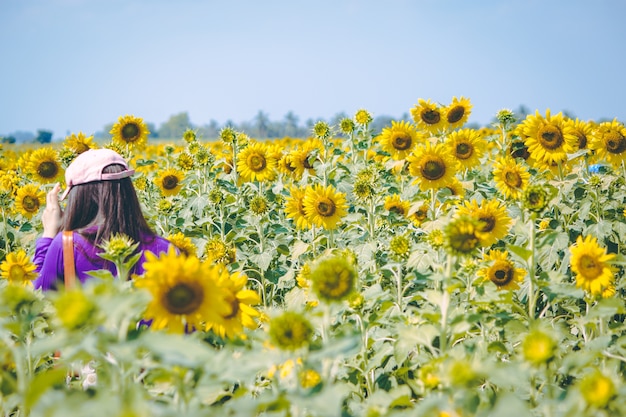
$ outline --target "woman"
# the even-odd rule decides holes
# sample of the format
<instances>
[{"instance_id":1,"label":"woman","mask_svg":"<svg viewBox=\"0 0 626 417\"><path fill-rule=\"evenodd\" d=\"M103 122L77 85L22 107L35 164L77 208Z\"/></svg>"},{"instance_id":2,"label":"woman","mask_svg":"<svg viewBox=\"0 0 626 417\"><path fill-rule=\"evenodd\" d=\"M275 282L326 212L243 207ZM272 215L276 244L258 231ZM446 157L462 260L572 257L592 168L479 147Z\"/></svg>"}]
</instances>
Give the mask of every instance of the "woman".
<instances>
[{"instance_id":1,"label":"woman","mask_svg":"<svg viewBox=\"0 0 626 417\"><path fill-rule=\"evenodd\" d=\"M171 243L154 233L144 218L135 190L130 178L134 171L119 154L109 149L93 149L82 153L70 164L65 173L66 189L60 199L69 198L64 212L60 211L59 198L60 185L56 184L47 195L47 203L42 215L43 236L37 240L34 259L39 276L34 282L34 286L43 290L54 289L64 280L63 243L62 231L73 231L73 248L76 277L83 283L90 278L87 272L105 269L116 273L115 264L98 256L103 251L99 246L114 235L123 234L140 243L137 250L143 253L131 273L142 274L145 250L158 254L167 251Z\"/></svg>"}]
</instances>

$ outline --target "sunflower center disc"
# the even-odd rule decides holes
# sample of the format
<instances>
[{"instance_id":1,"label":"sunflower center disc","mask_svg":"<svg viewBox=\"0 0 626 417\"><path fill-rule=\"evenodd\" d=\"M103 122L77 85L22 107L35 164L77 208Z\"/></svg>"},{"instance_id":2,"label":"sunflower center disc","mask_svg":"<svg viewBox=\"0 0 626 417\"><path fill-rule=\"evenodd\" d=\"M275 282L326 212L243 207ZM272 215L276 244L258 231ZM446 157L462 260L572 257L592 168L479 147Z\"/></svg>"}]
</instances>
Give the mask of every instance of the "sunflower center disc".
<instances>
[{"instance_id":1,"label":"sunflower center disc","mask_svg":"<svg viewBox=\"0 0 626 417\"><path fill-rule=\"evenodd\" d=\"M201 287L187 285L189 284L181 283L172 287L165 295L165 305L168 311L174 314L182 315L194 312L201 304L203 300L203 291Z\"/></svg>"},{"instance_id":2,"label":"sunflower center disc","mask_svg":"<svg viewBox=\"0 0 626 417\"><path fill-rule=\"evenodd\" d=\"M557 126L551 125L547 125L540 129L538 136L539 141L543 148L550 150L553 150L558 148L562 145L564 141L561 130Z\"/></svg>"}]
</instances>

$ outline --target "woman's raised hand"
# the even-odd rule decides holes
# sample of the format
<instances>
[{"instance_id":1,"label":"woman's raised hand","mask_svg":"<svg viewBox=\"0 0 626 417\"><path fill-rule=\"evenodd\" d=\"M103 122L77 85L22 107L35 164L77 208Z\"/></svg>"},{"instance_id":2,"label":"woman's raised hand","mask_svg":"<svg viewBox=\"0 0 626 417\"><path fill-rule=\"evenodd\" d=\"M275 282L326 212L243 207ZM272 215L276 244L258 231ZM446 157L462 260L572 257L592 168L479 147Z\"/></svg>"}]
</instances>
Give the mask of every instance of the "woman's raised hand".
<instances>
[{"instance_id":1,"label":"woman's raised hand","mask_svg":"<svg viewBox=\"0 0 626 417\"><path fill-rule=\"evenodd\" d=\"M61 225L62 213L59 201L60 184L56 183L51 190L47 193L46 200L46 206L43 211L42 216L43 230L43 237L53 238L59 232Z\"/></svg>"}]
</instances>

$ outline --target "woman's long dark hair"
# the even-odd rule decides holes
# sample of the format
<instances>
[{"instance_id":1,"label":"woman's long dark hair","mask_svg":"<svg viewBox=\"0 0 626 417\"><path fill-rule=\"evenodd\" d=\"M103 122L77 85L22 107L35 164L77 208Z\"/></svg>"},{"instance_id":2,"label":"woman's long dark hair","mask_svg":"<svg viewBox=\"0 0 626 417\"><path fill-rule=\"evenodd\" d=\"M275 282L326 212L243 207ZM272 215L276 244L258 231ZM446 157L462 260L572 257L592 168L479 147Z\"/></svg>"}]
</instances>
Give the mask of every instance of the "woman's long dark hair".
<instances>
[{"instance_id":1,"label":"woman's long dark hair","mask_svg":"<svg viewBox=\"0 0 626 417\"><path fill-rule=\"evenodd\" d=\"M122 233L132 238L134 242L140 242L154 238L155 234L148 224L144 216L131 179L127 177L122 179L100 181L73 186L68 196L68 201L64 212L62 230L72 230L78 232L94 244L98 245L113 235ZM115 164L104 168L103 173L116 173L124 170L123 166Z\"/></svg>"}]
</instances>

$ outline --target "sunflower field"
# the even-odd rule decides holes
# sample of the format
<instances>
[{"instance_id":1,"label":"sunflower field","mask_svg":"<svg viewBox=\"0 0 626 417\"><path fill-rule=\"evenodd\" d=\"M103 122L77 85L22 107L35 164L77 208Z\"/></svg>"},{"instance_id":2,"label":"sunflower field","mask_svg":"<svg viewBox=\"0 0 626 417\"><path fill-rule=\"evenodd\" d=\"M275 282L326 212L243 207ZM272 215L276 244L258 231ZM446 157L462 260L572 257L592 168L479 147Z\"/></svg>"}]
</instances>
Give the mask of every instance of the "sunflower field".
<instances>
[{"instance_id":1,"label":"sunflower field","mask_svg":"<svg viewBox=\"0 0 626 417\"><path fill-rule=\"evenodd\" d=\"M495 113L494 124L477 129L465 127L472 108L469 98L453 98L449 105L422 99L410 110L411 121L394 121L379 132L371 132L372 115L363 108L334 127L320 120L307 138L257 139L227 127L216 141L205 141L190 130L171 144L151 144L142 118L123 115L110 131L111 142L99 143L81 132L49 146L3 145L0 162L2 220L0 235L0 411L3 416L322 416L626 416L626 349L624 257L626 250L626 127L620 121L583 121L545 110L521 118L506 108ZM64 170L79 153L98 146L116 149L137 169L132 179L150 225L179 249L157 255L148 253L143 276L130 276L136 244L121 234L102 244L102 256L115 264L117 274L99 270L83 286L44 292L32 288L37 272L32 260L47 191L57 182L64 184Z\"/></svg>"}]
</instances>

